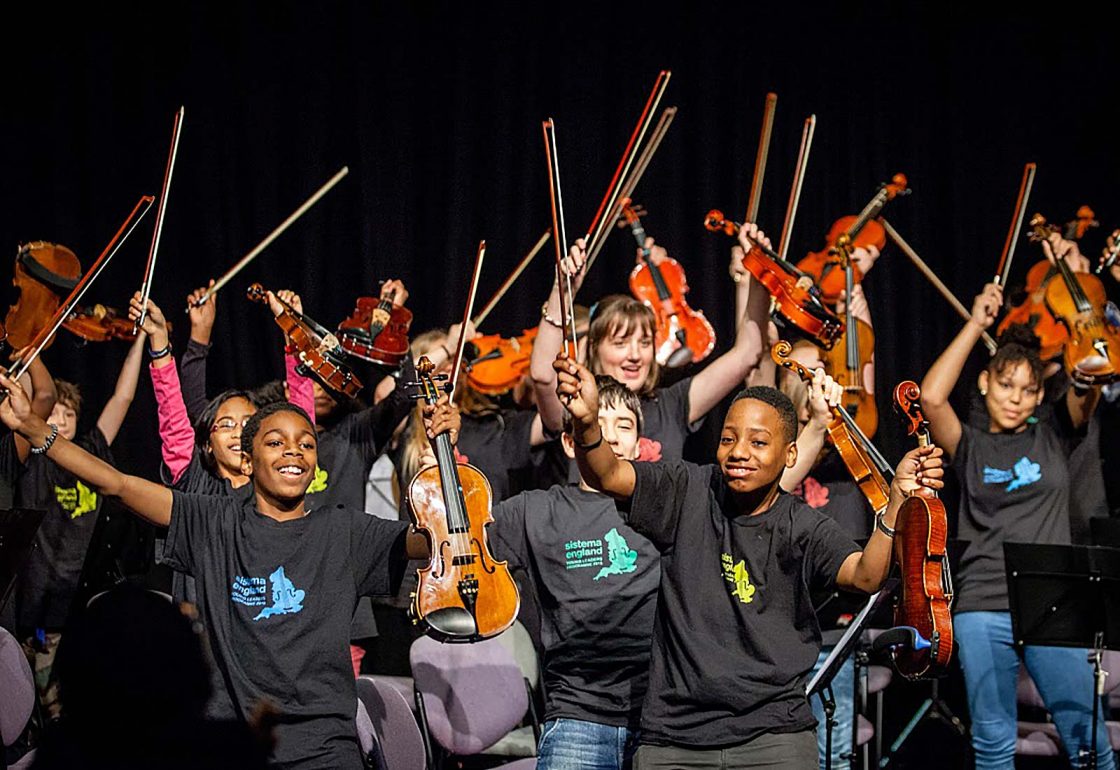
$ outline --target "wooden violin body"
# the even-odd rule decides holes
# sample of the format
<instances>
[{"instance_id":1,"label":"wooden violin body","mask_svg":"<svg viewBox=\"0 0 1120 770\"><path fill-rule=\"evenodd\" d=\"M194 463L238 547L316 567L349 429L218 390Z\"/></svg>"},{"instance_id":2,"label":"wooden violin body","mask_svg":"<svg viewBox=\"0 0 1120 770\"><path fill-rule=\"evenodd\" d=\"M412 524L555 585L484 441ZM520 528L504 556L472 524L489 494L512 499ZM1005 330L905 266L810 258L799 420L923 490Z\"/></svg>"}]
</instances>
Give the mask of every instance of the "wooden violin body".
<instances>
[{"instance_id":1,"label":"wooden violin body","mask_svg":"<svg viewBox=\"0 0 1120 770\"><path fill-rule=\"evenodd\" d=\"M90 307L80 306L76 307L63 323L63 327L83 340L90 342L101 342L115 339L129 341L135 340L137 334L134 323L114 308L96 304ZM167 326L169 333L173 326L168 322Z\"/></svg>"},{"instance_id":2,"label":"wooden violin body","mask_svg":"<svg viewBox=\"0 0 1120 770\"><path fill-rule=\"evenodd\" d=\"M791 270L793 266L779 262L774 254L769 254L758 245L754 245L742 258L743 267L760 283L764 286L774 299L777 312L826 350L830 350L841 336L844 329L842 321L815 296L811 279L797 274ZM708 230L736 236L740 225L724 219L722 212L712 209L705 219L705 226Z\"/></svg>"},{"instance_id":3,"label":"wooden violin body","mask_svg":"<svg viewBox=\"0 0 1120 770\"><path fill-rule=\"evenodd\" d=\"M810 253L797 263L797 267L812 277L820 290L822 301L830 305L836 305L845 287L845 277L840 261L831 246L855 224L858 218L855 214L839 218L830 229L826 237L827 246L822 250ZM871 244L881 251L886 247L886 231L876 220L868 220L852 240L851 248L865 248ZM863 274L858 266L853 265L854 282L862 282Z\"/></svg>"},{"instance_id":4,"label":"wooden violin body","mask_svg":"<svg viewBox=\"0 0 1120 770\"><path fill-rule=\"evenodd\" d=\"M847 344L848 334L843 335L842 343L822 352L822 360L827 374L843 387L843 406L867 436L872 436L876 433L878 424L878 412L874 394L867 389L864 375L865 367L870 364L870 354L874 349L875 339L872 327L862 320L853 319L858 348L861 354L855 361L855 367L849 366Z\"/></svg>"},{"instance_id":5,"label":"wooden violin body","mask_svg":"<svg viewBox=\"0 0 1120 770\"><path fill-rule=\"evenodd\" d=\"M300 373L313 378L323 387L347 398L356 398L363 385L345 363L345 354L336 337L310 319L282 302L286 310L273 318L285 333L300 362L298 369ZM267 295L261 284L253 283L247 292L248 299L268 305Z\"/></svg>"},{"instance_id":6,"label":"wooden violin body","mask_svg":"<svg viewBox=\"0 0 1120 770\"><path fill-rule=\"evenodd\" d=\"M410 310L401 305L394 305L391 299L367 297L362 297L357 300L353 313L337 327L337 335L344 350L355 357L380 365L397 367L409 352L409 331L413 316Z\"/></svg>"},{"instance_id":7,"label":"wooden violin body","mask_svg":"<svg viewBox=\"0 0 1120 770\"><path fill-rule=\"evenodd\" d=\"M9 310L4 321L8 342L16 351L30 344L40 330L49 324L62 302L62 296L70 292L82 276L81 266L76 255L66 246L41 241L20 245L16 258L12 282L19 290L19 297ZM48 347L52 340L48 340L44 347Z\"/></svg>"},{"instance_id":8,"label":"wooden violin body","mask_svg":"<svg viewBox=\"0 0 1120 770\"><path fill-rule=\"evenodd\" d=\"M931 646L924 649L897 648L893 653L895 667L903 676L912 679L943 675L948 670L953 648L953 630L950 609L953 593L947 550L948 524L944 505L934 493L913 495L902 504L896 519L892 553L900 571L901 579L894 615L895 626L912 626ZM915 382L904 381L895 388L895 401L908 421L911 435L917 434L921 445L929 445L928 425L920 406L920 390Z\"/></svg>"},{"instance_id":9,"label":"wooden violin body","mask_svg":"<svg viewBox=\"0 0 1120 770\"><path fill-rule=\"evenodd\" d=\"M1030 327L1039 338L1041 345L1040 356L1044 362L1060 355L1069 337L1066 327L1056 319L1048 308L1045 297L1050 280L1056 275L1056 269L1048 260L1042 260L1031 267L1028 273L1023 299L1012 306L997 327L997 335L1003 333L1010 325L1021 324Z\"/></svg>"},{"instance_id":10,"label":"wooden violin body","mask_svg":"<svg viewBox=\"0 0 1120 770\"><path fill-rule=\"evenodd\" d=\"M709 356L715 345L715 332L702 311L692 310L685 298L689 288L683 267L675 259L667 258L655 264L645 246L647 237L638 212L627 201L622 210L623 224L628 225L642 253L642 257L630 274L629 283L632 294L654 312L656 323L655 334L655 357L661 366L675 368L690 363L699 363Z\"/></svg>"},{"instance_id":11,"label":"wooden violin body","mask_svg":"<svg viewBox=\"0 0 1120 770\"><path fill-rule=\"evenodd\" d=\"M483 474L472 466L456 463L448 434L442 433L432 441L438 464L419 471L409 484L408 498L416 525L429 538L432 557L427 567L418 570L419 583L411 607L414 622L421 624L429 635L447 642L471 642L491 637L509 628L516 618L520 603L519 593L505 562L495 561L487 545L486 526L493 521L491 514L492 495L489 483ZM423 356L417 366L426 400L433 404L440 396L431 376L434 366Z\"/></svg>"},{"instance_id":12,"label":"wooden violin body","mask_svg":"<svg viewBox=\"0 0 1120 770\"><path fill-rule=\"evenodd\" d=\"M525 330L520 336L507 338L496 334L476 337L468 344L474 347L474 353L468 362L467 380L476 391L488 395L500 395L509 391L520 383L529 369L531 353L538 329L534 328Z\"/></svg>"}]
</instances>

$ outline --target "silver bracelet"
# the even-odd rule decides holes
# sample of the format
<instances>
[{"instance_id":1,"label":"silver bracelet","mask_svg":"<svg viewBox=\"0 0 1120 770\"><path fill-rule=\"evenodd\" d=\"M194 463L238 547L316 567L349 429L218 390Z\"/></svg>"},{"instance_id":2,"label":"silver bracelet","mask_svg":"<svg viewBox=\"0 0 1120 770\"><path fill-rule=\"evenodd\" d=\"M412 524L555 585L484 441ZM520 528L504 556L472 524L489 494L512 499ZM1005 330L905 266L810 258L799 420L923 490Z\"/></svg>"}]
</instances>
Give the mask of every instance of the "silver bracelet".
<instances>
[{"instance_id":1,"label":"silver bracelet","mask_svg":"<svg viewBox=\"0 0 1120 770\"><path fill-rule=\"evenodd\" d=\"M884 523L883 518L885 514L885 509L876 515L875 520L876 527L878 530L889 538L895 538L896 530L889 527Z\"/></svg>"},{"instance_id":2,"label":"silver bracelet","mask_svg":"<svg viewBox=\"0 0 1120 770\"><path fill-rule=\"evenodd\" d=\"M49 450L56 440L59 434L59 430L56 424L50 423L49 426L51 430L43 445L39 447L32 446L29 451L33 454L44 454Z\"/></svg>"}]
</instances>

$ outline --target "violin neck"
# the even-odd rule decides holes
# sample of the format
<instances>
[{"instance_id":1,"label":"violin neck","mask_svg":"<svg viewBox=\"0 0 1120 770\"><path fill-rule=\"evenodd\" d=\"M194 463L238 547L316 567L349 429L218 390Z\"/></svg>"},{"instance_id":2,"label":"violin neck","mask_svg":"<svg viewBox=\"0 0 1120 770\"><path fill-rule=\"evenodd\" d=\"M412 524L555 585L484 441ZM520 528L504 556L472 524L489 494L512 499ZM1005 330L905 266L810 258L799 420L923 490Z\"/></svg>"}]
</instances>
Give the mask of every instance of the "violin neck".
<instances>
[{"instance_id":1,"label":"violin neck","mask_svg":"<svg viewBox=\"0 0 1120 770\"><path fill-rule=\"evenodd\" d=\"M651 259L649 250L645 246L647 234L639 219L630 223L630 228L638 246L642 251L642 259L649 270L660 300L670 299L671 294L661 272Z\"/></svg>"},{"instance_id":2,"label":"violin neck","mask_svg":"<svg viewBox=\"0 0 1120 770\"><path fill-rule=\"evenodd\" d=\"M858 215L855 221L846 233L849 239L854 239L862 230L870 220L881 212L887 201L887 193L884 188L875 195Z\"/></svg>"},{"instance_id":3,"label":"violin neck","mask_svg":"<svg viewBox=\"0 0 1120 770\"><path fill-rule=\"evenodd\" d=\"M870 462L884 477L893 476L893 471L890 465L859 427L854 420L841 405L833 409L834 414L840 417L852 439L853 443L857 445L870 461Z\"/></svg>"},{"instance_id":4,"label":"violin neck","mask_svg":"<svg viewBox=\"0 0 1120 770\"><path fill-rule=\"evenodd\" d=\"M850 258L845 261L845 285L846 289L845 310L846 340L846 362L849 372L855 374L860 366L860 355L857 324L852 308L852 295L854 288L854 273Z\"/></svg>"},{"instance_id":5,"label":"violin neck","mask_svg":"<svg viewBox=\"0 0 1120 770\"><path fill-rule=\"evenodd\" d=\"M433 442L438 466L445 505L448 528L451 533L468 532L470 527L461 485L459 479L454 451L448 433L444 432L436 436Z\"/></svg>"},{"instance_id":6,"label":"violin neck","mask_svg":"<svg viewBox=\"0 0 1120 770\"><path fill-rule=\"evenodd\" d=\"M1075 275L1067 263L1064 258L1055 258L1055 262L1057 269L1063 280L1077 308L1078 312L1084 313L1092 310L1092 306Z\"/></svg>"}]
</instances>

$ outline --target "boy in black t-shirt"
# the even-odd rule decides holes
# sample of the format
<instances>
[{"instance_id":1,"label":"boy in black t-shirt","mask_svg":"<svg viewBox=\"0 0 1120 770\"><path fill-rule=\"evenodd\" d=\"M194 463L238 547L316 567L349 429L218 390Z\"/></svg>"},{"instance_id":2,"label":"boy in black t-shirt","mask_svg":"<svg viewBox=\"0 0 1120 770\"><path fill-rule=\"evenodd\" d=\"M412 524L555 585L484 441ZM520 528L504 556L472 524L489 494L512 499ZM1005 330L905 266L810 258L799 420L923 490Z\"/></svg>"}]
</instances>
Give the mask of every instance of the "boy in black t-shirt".
<instances>
[{"instance_id":1,"label":"boy in black t-shirt","mask_svg":"<svg viewBox=\"0 0 1120 770\"><path fill-rule=\"evenodd\" d=\"M561 356L553 365L558 373L557 393L572 413L577 463L588 484L629 505L623 518L661 551L661 579L647 693L643 706L637 768L728 767L808 768L817 765L814 719L803 688L822 643L809 592L833 586L869 592L878 589L889 572L894 521L904 498L924 488L942 488L941 449L931 447L915 448L902 459L891 487L890 502L862 553L834 521L779 489L782 471L796 463L797 415L788 398L771 387L748 388L735 398L725 418L715 465L699 466L688 463L635 463L619 459L603 442L595 380L586 369Z\"/></svg>"},{"instance_id":2,"label":"boy in black t-shirt","mask_svg":"<svg viewBox=\"0 0 1120 770\"><path fill-rule=\"evenodd\" d=\"M273 762L280 767L361 769L355 726L356 694L347 648L351 616L359 596L392 594L399 583L407 558L428 558L428 541L403 522L387 521L339 506L308 510L304 500L316 468L317 448L314 428L304 411L287 403L270 404L253 414L241 432L243 471L252 478L252 496L211 496L186 494L122 473L59 436L59 430L31 413L27 398L17 383L0 375L0 384L11 392L0 406L0 419L39 452L107 496L113 496L146 520L169 528L164 557L174 568L188 572L197 580L199 608L225 691L215 694L210 715L248 719L263 702L270 702L279 713ZM445 399L429 410L431 435L458 428L457 414Z\"/></svg>"}]
</instances>

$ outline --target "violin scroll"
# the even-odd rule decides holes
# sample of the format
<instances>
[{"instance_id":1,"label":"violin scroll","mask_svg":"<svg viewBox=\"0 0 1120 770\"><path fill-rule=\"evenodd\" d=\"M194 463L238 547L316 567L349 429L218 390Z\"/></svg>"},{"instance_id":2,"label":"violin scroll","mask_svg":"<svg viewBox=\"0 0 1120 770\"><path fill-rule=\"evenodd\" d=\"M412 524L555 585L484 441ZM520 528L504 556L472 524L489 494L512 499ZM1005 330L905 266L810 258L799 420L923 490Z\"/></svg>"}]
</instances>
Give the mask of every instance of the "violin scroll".
<instances>
[{"instance_id":1,"label":"violin scroll","mask_svg":"<svg viewBox=\"0 0 1120 770\"><path fill-rule=\"evenodd\" d=\"M724 215L719 209L712 209L707 214L704 221L704 227L708 230L714 232L721 232L731 236L736 236L740 228L740 224L725 219Z\"/></svg>"},{"instance_id":2,"label":"violin scroll","mask_svg":"<svg viewBox=\"0 0 1120 770\"><path fill-rule=\"evenodd\" d=\"M906 380L898 384L894 391L895 406L904 419L907 435L913 436L928 433L929 422L922 409L920 401L921 392L919 386L913 381Z\"/></svg>"}]
</instances>

